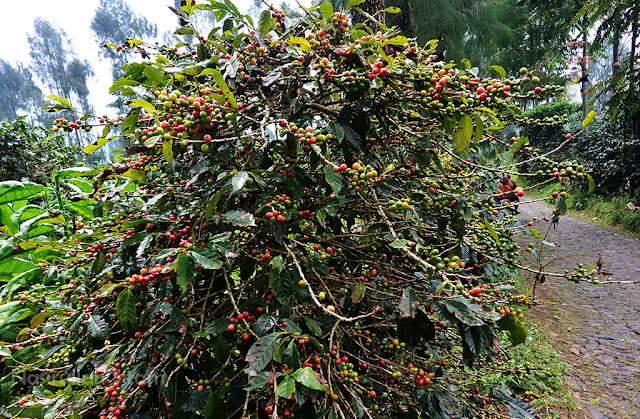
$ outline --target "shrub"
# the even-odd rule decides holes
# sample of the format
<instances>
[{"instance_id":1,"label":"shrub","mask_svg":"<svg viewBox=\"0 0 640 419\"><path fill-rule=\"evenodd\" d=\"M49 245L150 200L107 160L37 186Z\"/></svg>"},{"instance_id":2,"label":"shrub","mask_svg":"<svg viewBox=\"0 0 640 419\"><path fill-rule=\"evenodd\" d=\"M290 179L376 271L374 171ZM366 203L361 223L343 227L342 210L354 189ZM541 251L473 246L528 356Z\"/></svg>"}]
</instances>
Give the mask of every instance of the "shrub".
<instances>
[{"instance_id":1,"label":"shrub","mask_svg":"<svg viewBox=\"0 0 640 419\"><path fill-rule=\"evenodd\" d=\"M325 2L292 23L282 13L265 11L256 24L228 2L184 6L179 13L186 23L199 8L212 12L223 26L204 36L187 23L176 32L186 39L174 47L157 46L129 38L124 48L145 48L154 58L129 64L111 89L129 97L129 115L102 121L80 116L77 123L58 118L57 130L86 130L90 124L103 124L102 138L84 150L91 153L120 135L109 134L117 126L130 142L127 157L97 170L79 168L55 172L55 187L13 182L0 184L0 202L15 213L0 249L0 306L2 347L2 414L118 417L144 414L156 417L361 417L374 414L383 416L478 417L518 409L534 416L535 410L503 389L483 386L482 376L498 371L514 380L547 370L544 366L504 367L499 342L522 343L526 337L520 310L528 298L510 293L518 248L511 240L512 215L494 202L500 160L513 161L525 140L503 143L496 132L518 116L509 97L544 97L556 88L532 95L519 91L527 72L515 79L483 77L436 60L434 41L424 47L388 29L374 35L364 26L352 28L346 15ZM40 205L23 203L36 194L44 200ZM51 110L69 111L64 98ZM134 98L131 85L146 94Z\"/></svg>"},{"instance_id":2,"label":"shrub","mask_svg":"<svg viewBox=\"0 0 640 419\"><path fill-rule=\"evenodd\" d=\"M12 179L26 179L40 183L48 181L53 171L58 167L72 165L78 152L77 148L65 146L64 136L58 135L43 127L32 127L27 124L24 117L20 117L12 121L4 120L0 122L0 147L2 151L0 170L0 181Z\"/></svg>"}]
</instances>

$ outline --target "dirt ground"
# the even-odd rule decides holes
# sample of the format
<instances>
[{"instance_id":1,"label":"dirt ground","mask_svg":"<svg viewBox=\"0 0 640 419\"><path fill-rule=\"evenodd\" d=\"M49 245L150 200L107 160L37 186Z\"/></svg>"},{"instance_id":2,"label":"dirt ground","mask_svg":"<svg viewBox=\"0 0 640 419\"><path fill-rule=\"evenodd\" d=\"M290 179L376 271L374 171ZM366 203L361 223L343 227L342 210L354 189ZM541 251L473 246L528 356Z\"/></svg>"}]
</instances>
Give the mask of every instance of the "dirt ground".
<instances>
[{"instance_id":1,"label":"dirt ground","mask_svg":"<svg viewBox=\"0 0 640 419\"><path fill-rule=\"evenodd\" d=\"M560 412L566 418L640 418L640 283L621 284L617 283L595 285L589 282L575 283L562 278L547 277L545 283L536 285L536 298L540 304L532 307L531 312L543 327L547 326L551 337L564 359L572 368L565 381L580 408L578 412ZM544 235L550 230L546 239L557 247L546 246L541 260L545 263L562 256L581 255L557 260L545 267L546 271L564 273L565 268L574 271L577 263L596 264L601 255L602 271L609 274L612 281L640 281L640 237L609 227L598 225L577 215L562 216L555 229L541 218L551 215L551 208L543 203L537 202L520 206L519 218L524 225L524 231L534 228ZM530 234L518 236L517 241L524 247L534 239ZM532 228L525 224L535 217L539 217ZM526 275L532 286L534 273ZM528 254L528 265L536 261Z\"/></svg>"}]
</instances>

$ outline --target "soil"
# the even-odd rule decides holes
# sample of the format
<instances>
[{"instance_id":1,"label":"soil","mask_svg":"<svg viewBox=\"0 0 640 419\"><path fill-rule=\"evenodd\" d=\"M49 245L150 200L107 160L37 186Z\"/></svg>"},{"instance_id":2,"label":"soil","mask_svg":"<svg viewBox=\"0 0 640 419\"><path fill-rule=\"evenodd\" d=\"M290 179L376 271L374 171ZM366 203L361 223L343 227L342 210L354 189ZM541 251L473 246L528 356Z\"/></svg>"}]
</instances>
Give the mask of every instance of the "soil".
<instances>
[{"instance_id":1,"label":"soil","mask_svg":"<svg viewBox=\"0 0 640 419\"><path fill-rule=\"evenodd\" d=\"M640 418L640 283L608 283L604 280L598 285L587 282L575 283L566 279L548 276L543 284L536 284L535 296L539 304L532 307L531 313L542 326L546 326L563 359L572 368L565 380L579 410L560 412L563 418ZM544 268L549 272L564 273L565 269L575 270L577 263L594 266L602 258L602 272L612 281L640 281L640 237L614 228L595 224L577 215L562 216L555 228L543 220L543 216L551 216L551 207L539 202L521 205L519 218L527 229L537 229L550 242L554 243L556 247L544 246L542 264L563 256L576 255L554 261ZM529 234L518 236L517 241L524 247L535 239ZM532 255L527 252L527 265L536 266ZM527 273L527 279L533 287L535 274ZM525 225L535 217L539 217L532 228Z\"/></svg>"}]
</instances>

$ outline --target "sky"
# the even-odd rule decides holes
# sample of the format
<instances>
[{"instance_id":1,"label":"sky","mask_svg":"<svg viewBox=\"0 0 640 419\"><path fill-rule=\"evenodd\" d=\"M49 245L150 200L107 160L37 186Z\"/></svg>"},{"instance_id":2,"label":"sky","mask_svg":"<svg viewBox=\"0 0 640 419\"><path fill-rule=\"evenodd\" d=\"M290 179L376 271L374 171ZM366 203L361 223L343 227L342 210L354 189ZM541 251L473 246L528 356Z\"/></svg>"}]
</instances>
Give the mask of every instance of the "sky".
<instances>
[{"instance_id":1,"label":"sky","mask_svg":"<svg viewBox=\"0 0 640 419\"><path fill-rule=\"evenodd\" d=\"M15 66L19 62L29 65L31 61L29 54L28 34L33 33L33 20L38 17L44 18L65 31L77 56L90 61L95 74L88 84L93 99L94 109L99 114L114 112L106 107L112 100L108 94L108 89L112 82L110 64L105 61L100 61L98 54L100 47L90 28L92 18L99 5L100 0L44 0L10 1L4 0L2 6L3 22L0 26L0 39L5 40L0 50L0 57ZM168 30L176 30L176 16L167 6L175 4L173 0L126 0L135 12L157 25L159 39ZM245 14L253 0L233 0L234 4ZM52 92L42 91L46 96ZM301 4L309 4L308 0Z\"/></svg>"}]
</instances>

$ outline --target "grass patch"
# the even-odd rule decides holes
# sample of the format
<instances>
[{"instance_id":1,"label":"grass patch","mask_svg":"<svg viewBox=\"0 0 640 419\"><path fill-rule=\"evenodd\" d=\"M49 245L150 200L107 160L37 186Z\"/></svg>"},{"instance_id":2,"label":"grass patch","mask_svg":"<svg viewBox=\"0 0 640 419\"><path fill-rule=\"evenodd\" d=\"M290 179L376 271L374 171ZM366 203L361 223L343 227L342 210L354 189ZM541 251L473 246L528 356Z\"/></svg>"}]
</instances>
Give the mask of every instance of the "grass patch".
<instances>
[{"instance_id":1,"label":"grass patch","mask_svg":"<svg viewBox=\"0 0 640 419\"><path fill-rule=\"evenodd\" d=\"M627 208L627 204L632 200L627 195L617 196L607 196L599 195L594 193L588 194L583 190L577 189L570 192L570 196L566 200L568 211L578 212L591 219L595 219L601 223L621 227L628 231L635 233L640 233L640 211L631 211ZM528 192L536 198L549 197L553 192L559 191L560 186L554 182L533 189ZM521 179L522 186L526 186L525 180Z\"/></svg>"}]
</instances>

